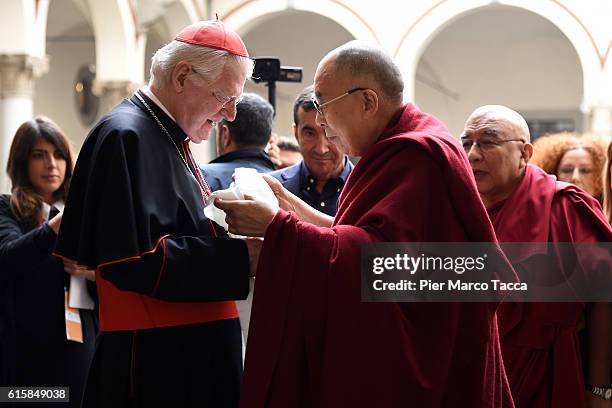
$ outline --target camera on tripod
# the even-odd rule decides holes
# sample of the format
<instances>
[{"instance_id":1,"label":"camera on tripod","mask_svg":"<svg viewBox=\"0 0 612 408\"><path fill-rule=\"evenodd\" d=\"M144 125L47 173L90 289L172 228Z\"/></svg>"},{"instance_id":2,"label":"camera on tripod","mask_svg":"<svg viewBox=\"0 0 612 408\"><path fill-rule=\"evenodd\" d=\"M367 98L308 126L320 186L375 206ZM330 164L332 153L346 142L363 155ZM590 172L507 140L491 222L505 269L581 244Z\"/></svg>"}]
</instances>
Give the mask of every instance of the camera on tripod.
<instances>
[{"instance_id":1,"label":"camera on tripod","mask_svg":"<svg viewBox=\"0 0 612 408\"><path fill-rule=\"evenodd\" d=\"M252 80L257 83L262 82L278 81L281 82L301 82L302 80L303 69L301 67L285 66L281 66L280 58L272 57L259 57L254 58L255 64L252 76Z\"/></svg>"},{"instance_id":2,"label":"camera on tripod","mask_svg":"<svg viewBox=\"0 0 612 408\"><path fill-rule=\"evenodd\" d=\"M265 82L268 87L268 98L271 105L276 109L276 82L302 82L303 70L301 67L285 66L281 66L280 59L276 57L257 57L252 59L255 61L253 73L251 78L255 83Z\"/></svg>"}]
</instances>

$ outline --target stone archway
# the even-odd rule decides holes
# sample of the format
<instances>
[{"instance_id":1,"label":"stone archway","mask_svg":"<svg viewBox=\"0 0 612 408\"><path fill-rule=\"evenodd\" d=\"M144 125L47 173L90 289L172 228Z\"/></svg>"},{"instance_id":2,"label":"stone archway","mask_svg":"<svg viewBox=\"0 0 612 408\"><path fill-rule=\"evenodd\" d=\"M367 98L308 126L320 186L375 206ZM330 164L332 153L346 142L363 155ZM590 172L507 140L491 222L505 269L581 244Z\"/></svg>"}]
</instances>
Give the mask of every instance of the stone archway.
<instances>
[{"instance_id":1,"label":"stone archway","mask_svg":"<svg viewBox=\"0 0 612 408\"><path fill-rule=\"evenodd\" d=\"M35 83L34 114L47 116L59 124L71 140L74 146L79 148L89 130L89 126L81 121L75 93L75 85L80 67L91 66L95 68L96 61L94 32L91 23L91 19L85 4L70 0L59 2L50 2L45 18L46 22L44 29L44 42L42 46L49 60L48 71L45 75L37 79Z\"/></svg>"},{"instance_id":2,"label":"stone archway","mask_svg":"<svg viewBox=\"0 0 612 408\"><path fill-rule=\"evenodd\" d=\"M303 67L303 79L301 83L278 82L276 88L276 107L275 130L282 135L292 135L293 111L293 102L298 93L306 86L313 82L316 68L322 57L332 49L355 38L344 27L332 20L315 13L298 10L285 10L280 12L272 13L258 19L256 24L249 24L249 30L241 33L252 57L274 56L278 57L283 65ZM257 93L267 99L268 93L267 87L262 84L247 83L245 90ZM317 27L317 31L311 32L309 27ZM308 41L304 40L304 36L308 36Z\"/></svg>"},{"instance_id":3,"label":"stone archway","mask_svg":"<svg viewBox=\"0 0 612 408\"><path fill-rule=\"evenodd\" d=\"M362 16L348 6L334 1L296 1L289 3L270 0L252 0L240 4L236 7L224 11L219 17L225 22L242 35L277 13L295 11L310 12L331 20L346 30L353 38L376 43L381 43L375 31Z\"/></svg>"},{"instance_id":4,"label":"stone archway","mask_svg":"<svg viewBox=\"0 0 612 408\"><path fill-rule=\"evenodd\" d=\"M45 73L47 69L47 60L45 55L44 38L48 0L33 1L15 0L5 0L2 4L3 8L0 14L0 165L2 169L6 167L10 147L15 131L23 122L32 118L33 114L33 95L35 78ZM6 192L9 188L8 178L3 170L0 175L0 192Z\"/></svg>"},{"instance_id":5,"label":"stone archway","mask_svg":"<svg viewBox=\"0 0 612 408\"><path fill-rule=\"evenodd\" d=\"M171 3L160 3L157 9L153 10L149 10L145 13L139 11L141 30L146 33L146 41L143 52L144 64L143 78L146 83L149 78L149 74L151 63L151 59L156 50L160 48L172 40L175 34L187 26L200 20L199 14L191 0L176 0Z\"/></svg>"},{"instance_id":6,"label":"stone archway","mask_svg":"<svg viewBox=\"0 0 612 408\"><path fill-rule=\"evenodd\" d=\"M612 137L612 92L609 91L612 89L612 40L610 40L603 59L603 71L602 90L607 90L601 95L601 99L598 101L598 105L593 107L590 112L592 124L591 127L591 131L598 134L610 137Z\"/></svg>"},{"instance_id":7,"label":"stone archway","mask_svg":"<svg viewBox=\"0 0 612 408\"><path fill-rule=\"evenodd\" d=\"M179 0L181 1L176 1L167 7L163 18L166 20L166 24L171 35L178 33L184 27L200 20L200 16L194 6L193 2L189 0Z\"/></svg>"},{"instance_id":8,"label":"stone archway","mask_svg":"<svg viewBox=\"0 0 612 408\"><path fill-rule=\"evenodd\" d=\"M431 40L421 56L415 75L415 100L418 105L442 119L456 136L461 132L465 119L475 107L486 104L501 104L509 106L523 114L531 125L533 136L549 132L582 130L583 72L578 56L573 46L561 32L547 20L534 13L516 7L499 6L478 9L465 14L449 23Z\"/></svg>"},{"instance_id":9,"label":"stone archway","mask_svg":"<svg viewBox=\"0 0 612 408\"><path fill-rule=\"evenodd\" d=\"M600 88L602 72L600 55L591 35L586 29L584 24L566 8L556 1L509 0L492 2L488 0L445 0L437 3L419 17L413 25L409 27L400 40L394 54L396 59L402 68L406 87L406 98L412 100L414 96L414 79L418 62L424 51L435 36L450 23L463 16L487 7L497 7L501 4L520 8L539 15L552 23L565 35L576 51L582 67L583 73L582 81L584 94L583 103L583 108L596 100L601 92Z\"/></svg>"},{"instance_id":10,"label":"stone archway","mask_svg":"<svg viewBox=\"0 0 612 408\"><path fill-rule=\"evenodd\" d=\"M118 0L103 2L89 0L88 2L94 34L96 39L96 62L99 81L131 81L137 83L142 83L142 60L140 56L137 32L137 24L134 10L130 7L130 2L126 0Z\"/></svg>"}]
</instances>

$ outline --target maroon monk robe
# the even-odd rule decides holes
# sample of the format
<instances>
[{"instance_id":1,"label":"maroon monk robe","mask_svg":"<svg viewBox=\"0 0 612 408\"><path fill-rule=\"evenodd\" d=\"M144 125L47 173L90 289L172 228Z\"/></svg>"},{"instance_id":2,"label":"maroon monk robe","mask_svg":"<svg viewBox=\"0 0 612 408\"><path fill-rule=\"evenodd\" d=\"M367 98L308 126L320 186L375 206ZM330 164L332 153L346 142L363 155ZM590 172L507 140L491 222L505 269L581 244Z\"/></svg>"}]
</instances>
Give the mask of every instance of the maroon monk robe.
<instances>
[{"instance_id":1,"label":"maroon monk robe","mask_svg":"<svg viewBox=\"0 0 612 408\"><path fill-rule=\"evenodd\" d=\"M268 228L259 262L245 367L241 408L334 407L420 407L513 407L502 362L494 303L362 303L360 297L360 250L363 243L387 241L393 242L464 241L495 242L494 232L481 202L464 152L440 122L409 104L400 111L380 138L366 153L351 174L340 198L339 209L332 228L321 228L299 221L295 214L280 210Z\"/></svg>"},{"instance_id":2,"label":"maroon monk robe","mask_svg":"<svg viewBox=\"0 0 612 408\"><path fill-rule=\"evenodd\" d=\"M503 303L499 310L500 332L504 362L517 408L585 408L585 389L576 329L577 322L584 309L584 303ZM589 195L571 184L559 182L538 167L528 165L523 180L509 198L490 209L489 213L500 242L595 242L612 240L612 232L603 215L597 201ZM534 246L533 254L522 254L517 257L509 253L512 263L520 264L529 260L529 256L541 253L542 246Z\"/></svg>"}]
</instances>

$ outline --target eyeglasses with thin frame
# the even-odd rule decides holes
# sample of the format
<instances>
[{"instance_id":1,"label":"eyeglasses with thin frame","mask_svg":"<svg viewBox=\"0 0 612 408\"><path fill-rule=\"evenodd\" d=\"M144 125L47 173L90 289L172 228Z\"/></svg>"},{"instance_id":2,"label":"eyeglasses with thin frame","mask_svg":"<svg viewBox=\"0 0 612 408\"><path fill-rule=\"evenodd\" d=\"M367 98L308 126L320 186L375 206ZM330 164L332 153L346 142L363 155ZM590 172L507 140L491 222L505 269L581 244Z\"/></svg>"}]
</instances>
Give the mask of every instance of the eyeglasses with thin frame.
<instances>
[{"instance_id":1,"label":"eyeglasses with thin frame","mask_svg":"<svg viewBox=\"0 0 612 408\"><path fill-rule=\"evenodd\" d=\"M507 139L503 140L499 139L487 139L475 140L473 141L467 138L462 138L461 141L463 148L466 153L470 152L473 146L478 147L481 152L486 152L491 151L500 146L504 143L511 142L519 141L523 143L527 142L523 139Z\"/></svg>"},{"instance_id":2,"label":"eyeglasses with thin frame","mask_svg":"<svg viewBox=\"0 0 612 408\"><path fill-rule=\"evenodd\" d=\"M319 115L324 116L323 108L328 105L341 99L355 92L360 91L366 90L369 88L358 87L350 90L328 101L321 104L313 96L312 101L312 102L316 110Z\"/></svg>"},{"instance_id":3,"label":"eyeglasses with thin frame","mask_svg":"<svg viewBox=\"0 0 612 408\"><path fill-rule=\"evenodd\" d=\"M212 92L213 96L221 103L223 108L229 107L228 106L232 103L234 107L242 101L243 97L243 95L229 97L223 94L220 90L216 89L213 89Z\"/></svg>"},{"instance_id":4,"label":"eyeglasses with thin frame","mask_svg":"<svg viewBox=\"0 0 612 408\"><path fill-rule=\"evenodd\" d=\"M237 104L241 102L243 98L243 95L236 96L232 96L228 97L222 92L219 89L210 87L212 88L212 95L217 99L219 103L221 103L223 108L227 108L231 103L235 109ZM192 67L192 71L196 74L202 76L202 74L197 71Z\"/></svg>"}]
</instances>

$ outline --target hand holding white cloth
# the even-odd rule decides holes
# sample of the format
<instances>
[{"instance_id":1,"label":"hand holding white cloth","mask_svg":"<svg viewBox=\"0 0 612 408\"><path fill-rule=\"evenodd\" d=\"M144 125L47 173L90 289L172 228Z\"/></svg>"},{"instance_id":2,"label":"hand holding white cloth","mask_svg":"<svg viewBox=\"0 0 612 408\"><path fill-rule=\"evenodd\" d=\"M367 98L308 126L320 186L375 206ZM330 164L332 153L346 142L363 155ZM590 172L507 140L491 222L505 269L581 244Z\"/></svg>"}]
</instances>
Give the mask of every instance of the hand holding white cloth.
<instances>
[{"instance_id":1,"label":"hand holding white cloth","mask_svg":"<svg viewBox=\"0 0 612 408\"><path fill-rule=\"evenodd\" d=\"M234 181L228 189L213 192L204 211L206 217L214 221L228 231L228 226L225 220L226 216L225 212L214 205L214 200L217 198L230 201L237 200L244 200L247 195L254 200L264 202L270 205L278 212L279 206L278 201L268 184L255 169L249 168L236 168L234 175Z\"/></svg>"}]
</instances>

